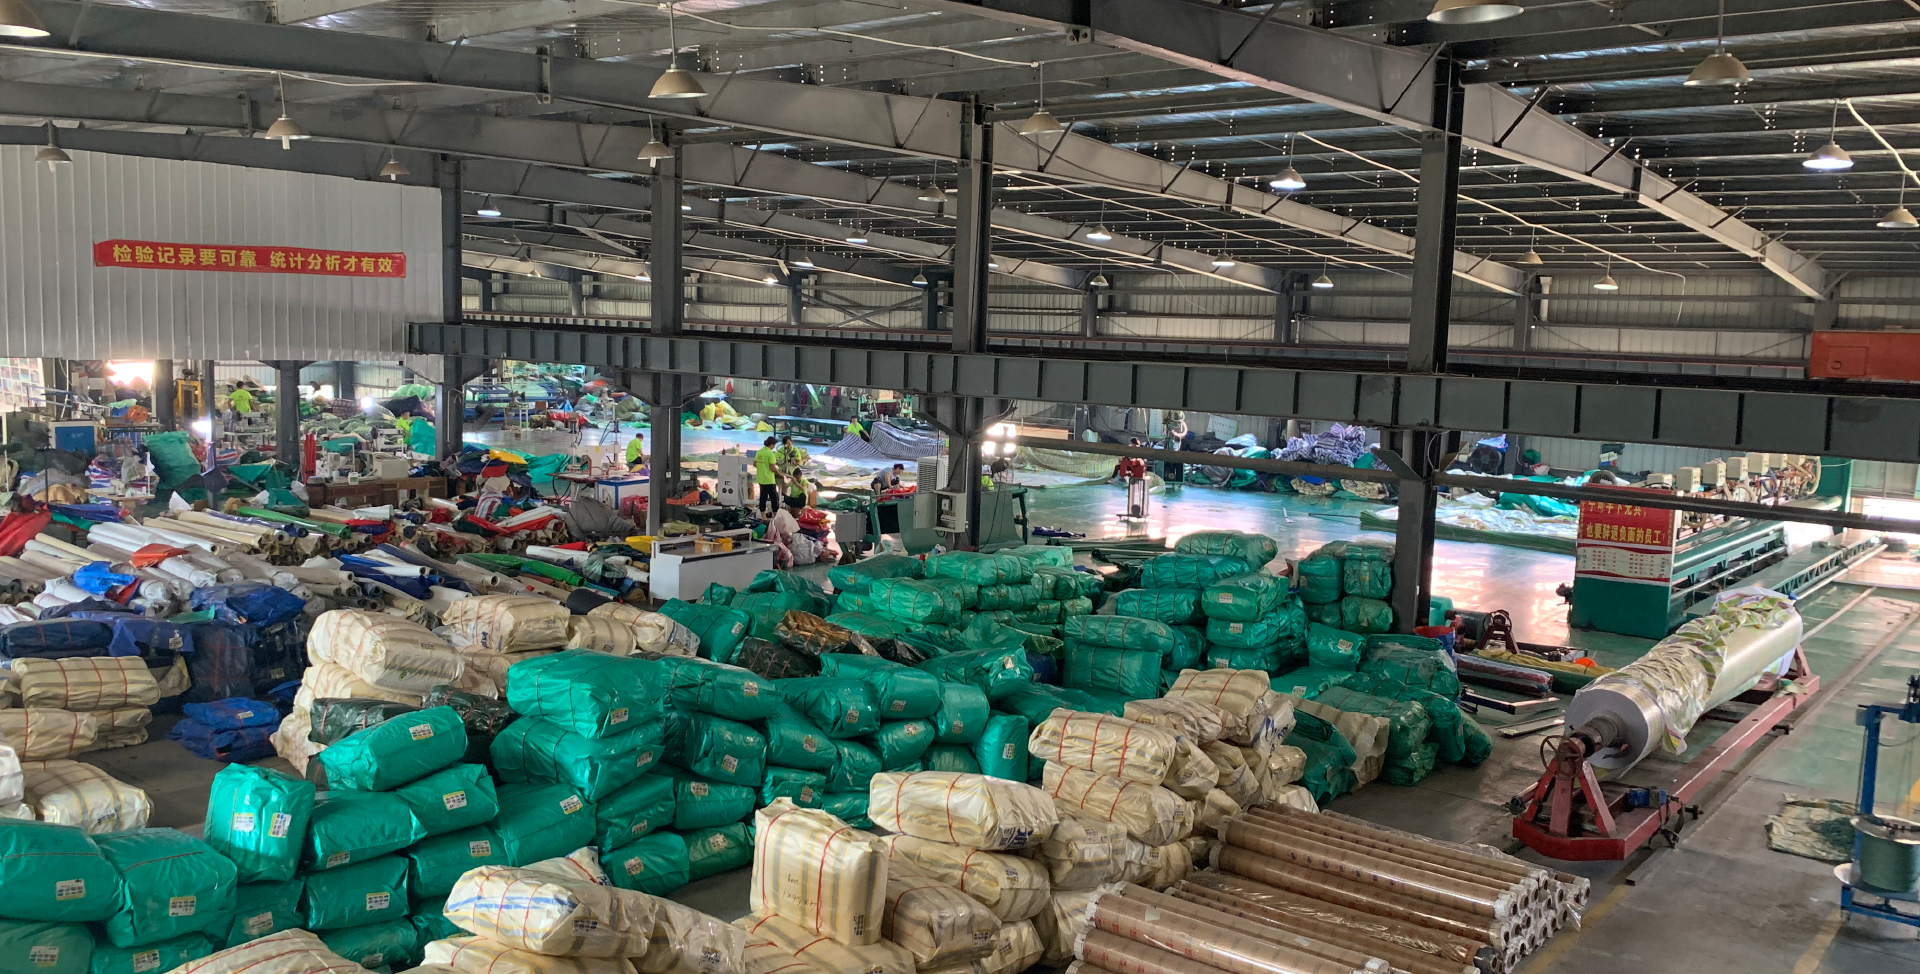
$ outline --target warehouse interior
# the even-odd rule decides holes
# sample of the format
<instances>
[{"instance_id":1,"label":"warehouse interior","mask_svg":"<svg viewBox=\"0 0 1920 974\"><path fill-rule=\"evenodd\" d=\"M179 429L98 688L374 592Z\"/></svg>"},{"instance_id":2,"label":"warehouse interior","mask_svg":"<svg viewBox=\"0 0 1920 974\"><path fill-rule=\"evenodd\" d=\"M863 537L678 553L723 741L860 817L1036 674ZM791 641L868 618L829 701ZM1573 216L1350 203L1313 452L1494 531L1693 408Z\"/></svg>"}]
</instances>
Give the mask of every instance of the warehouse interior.
<instances>
[{"instance_id":1,"label":"warehouse interior","mask_svg":"<svg viewBox=\"0 0 1920 974\"><path fill-rule=\"evenodd\" d=\"M0 885L0 974L1022 974L1596 974L1603 971L1877 974L1920 965L1920 4L1891 0L4 0L0 8Z\"/></svg>"}]
</instances>

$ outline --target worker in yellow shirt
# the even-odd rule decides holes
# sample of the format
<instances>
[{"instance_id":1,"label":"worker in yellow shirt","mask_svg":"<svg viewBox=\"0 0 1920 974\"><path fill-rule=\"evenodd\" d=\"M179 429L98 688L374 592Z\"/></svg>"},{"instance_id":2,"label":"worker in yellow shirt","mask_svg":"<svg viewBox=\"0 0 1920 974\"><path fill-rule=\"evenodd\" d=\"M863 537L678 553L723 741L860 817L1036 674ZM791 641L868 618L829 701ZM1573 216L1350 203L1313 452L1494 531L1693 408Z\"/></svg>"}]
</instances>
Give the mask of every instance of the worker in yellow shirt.
<instances>
[{"instance_id":1,"label":"worker in yellow shirt","mask_svg":"<svg viewBox=\"0 0 1920 974\"><path fill-rule=\"evenodd\" d=\"M645 461L644 444L644 435L636 434L627 444L625 452L625 461L629 471L638 471Z\"/></svg>"},{"instance_id":2,"label":"worker in yellow shirt","mask_svg":"<svg viewBox=\"0 0 1920 974\"><path fill-rule=\"evenodd\" d=\"M254 411L254 397L252 392L243 386L236 386L227 396L234 412L241 415L250 414Z\"/></svg>"},{"instance_id":3,"label":"worker in yellow shirt","mask_svg":"<svg viewBox=\"0 0 1920 974\"><path fill-rule=\"evenodd\" d=\"M779 511L779 499L776 485L778 480L775 469L776 451L776 437L768 436L761 447L754 455L755 479L758 492L757 507L763 517L771 517Z\"/></svg>"}]
</instances>

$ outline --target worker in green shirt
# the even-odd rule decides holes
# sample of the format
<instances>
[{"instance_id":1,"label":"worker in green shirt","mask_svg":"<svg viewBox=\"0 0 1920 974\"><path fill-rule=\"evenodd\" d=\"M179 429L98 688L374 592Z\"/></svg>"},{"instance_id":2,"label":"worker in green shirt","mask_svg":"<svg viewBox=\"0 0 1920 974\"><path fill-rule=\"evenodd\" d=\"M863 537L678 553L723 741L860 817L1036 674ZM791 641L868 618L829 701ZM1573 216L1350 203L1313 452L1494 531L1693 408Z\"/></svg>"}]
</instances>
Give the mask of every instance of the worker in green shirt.
<instances>
[{"instance_id":1,"label":"worker in green shirt","mask_svg":"<svg viewBox=\"0 0 1920 974\"><path fill-rule=\"evenodd\" d=\"M859 437L863 440L870 440L869 435L857 417L849 420L846 432L847 435Z\"/></svg>"},{"instance_id":2,"label":"worker in green shirt","mask_svg":"<svg viewBox=\"0 0 1920 974\"><path fill-rule=\"evenodd\" d=\"M627 444L625 454L626 464L630 471L638 470L644 461L644 436L637 434Z\"/></svg>"},{"instance_id":3,"label":"worker in green shirt","mask_svg":"<svg viewBox=\"0 0 1920 974\"><path fill-rule=\"evenodd\" d=\"M254 398L253 393L243 386L236 386L229 394L228 398L233 410L237 414L249 414L253 413Z\"/></svg>"},{"instance_id":4,"label":"worker in green shirt","mask_svg":"<svg viewBox=\"0 0 1920 974\"><path fill-rule=\"evenodd\" d=\"M769 518L778 513L779 505L775 467L776 449L776 437L768 436L764 441L763 446L754 454L755 478L758 490L757 507L762 515Z\"/></svg>"}]
</instances>

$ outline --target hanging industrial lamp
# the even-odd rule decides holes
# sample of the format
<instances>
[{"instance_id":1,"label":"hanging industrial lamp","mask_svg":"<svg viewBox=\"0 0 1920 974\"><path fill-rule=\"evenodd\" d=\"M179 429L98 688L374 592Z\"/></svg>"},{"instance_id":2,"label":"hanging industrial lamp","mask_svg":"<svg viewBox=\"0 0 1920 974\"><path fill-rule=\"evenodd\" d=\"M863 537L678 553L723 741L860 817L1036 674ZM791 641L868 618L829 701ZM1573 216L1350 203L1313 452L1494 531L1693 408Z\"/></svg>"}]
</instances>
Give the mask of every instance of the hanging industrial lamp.
<instances>
[{"instance_id":1,"label":"hanging industrial lamp","mask_svg":"<svg viewBox=\"0 0 1920 974\"><path fill-rule=\"evenodd\" d=\"M0 0L0 35L14 37L35 38L46 37L50 33L36 13L20 0Z\"/></svg>"},{"instance_id":2,"label":"hanging industrial lamp","mask_svg":"<svg viewBox=\"0 0 1920 974\"><path fill-rule=\"evenodd\" d=\"M47 144L38 150L35 157L35 163L46 163L51 171L55 170L60 164L69 164L73 161L70 156L55 143L55 127L50 120L47 125Z\"/></svg>"},{"instance_id":3,"label":"hanging industrial lamp","mask_svg":"<svg viewBox=\"0 0 1920 974\"><path fill-rule=\"evenodd\" d=\"M1535 248L1537 241L1537 229L1530 237L1529 248L1518 263L1530 266L1537 266L1545 264Z\"/></svg>"},{"instance_id":4,"label":"hanging industrial lamp","mask_svg":"<svg viewBox=\"0 0 1920 974\"><path fill-rule=\"evenodd\" d=\"M1102 272L1097 272L1088 282L1091 287L1106 287L1110 286L1109 280Z\"/></svg>"},{"instance_id":5,"label":"hanging industrial lamp","mask_svg":"<svg viewBox=\"0 0 1920 974\"><path fill-rule=\"evenodd\" d=\"M1905 175L1903 173L1899 199L1896 207L1886 212L1876 223L1878 227L1888 229L1913 229L1920 226L1920 220L1916 220L1915 215L1904 206Z\"/></svg>"},{"instance_id":6,"label":"hanging industrial lamp","mask_svg":"<svg viewBox=\"0 0 1920 974\"><path fill-rule=\"evenodd\" d=\"M1829 141L1811 154L1803 162L1803 166L1808 169L1818 171L1844 171L1852 168L1854 163L1849 153L1842 147L1837 144L1837 120L1838 100L1835 101L1830 122L1830 130Z\"/></svg>"},{"instance_id":7,"label":"hanging industrial lamp","mask_svg":"<svg viewBox=\"0 0 1920 974\"><path fill-rule=\"evenodd\" d=\"M649 117L649 139L638 152L637 159L641 161L648 161L651 167L657 168L659 160L672 157L672 149L659 139L654 129L653 119Z\"/></svg>"},{"instance_id":8,"label":"hanging industrial lamp","mask_svg":"<svg viewBox=\"0 0 1920 974\"><path fill-rule=\"evenodd\" d=\"M1725 0L1720 0L1718 11L1718 22L1716 51L1700 62L1683 83L1688 86L1718 86L1743 84L1751 80L1751 73L1738 58L1725 50Z\"/></svg>"},{"instance_id":9,"label":"hanging industrial lamp","mask_svg":"<svg viewBox=\"0 0 1920 974\"><path fill-rule=\"evenodd\" d=\"M1269 187L1290 192L1306 188L1306 182L1302 176L1293 166L1289 165L1269 182Z\"/></svg>"},{"instance_id":10,"label":"hanging industrial lamp","mask_svg":"<svg viewBox=\"0 0 1920 974\"><path fill-rule=\"evenodd\" d=\"M1520 4L1503 0L1438 0L1425 18L1431 23L1452 25L1488 23L1508 19L1525 12Z\"/></svg>"},{"instance_id":11,"label":"hanging industrial lamp","mask_svg":"<svg viewBox=\"0 0 1920 974\"><path fill-rule=\"evenodd\" d=\"M675 30L674 7L672 2L668 2L670 57L669 68L655 82L648 97L658 99L682 99L703 97L707 94L697 79L689 72L677 66L678 51Z\"/></svg>"},{"instance_id":12,"label":"hanging industrial lamp","mask_svg":"<svg viewBox=\"0 0 1920 974\"><path fill-rule=\"evenodd\" d=\"M1315 289L1325 290L1334 288L1334 282L1327 273L1326 265L1323 262L1323 272L1310 282L1310 286Z\"/></svg>"},{"instance_id":13,"label":"hanging industrial lamp","mask_svg":"<svg viewBox=\"0 0 1920 974\"><path fill-rule=\"evenodd\" d=\"M397 181L400 177L410 175L410 169L391 155L389 159L383 166L378 175L387 178L391 181Z\"/></svg>"},{"instance_id":14,"label":"hanging industrial lamp","mask_svg":"<svg viewBox=\"0 0 1920 974\"><path fill-rule=\"evenodd\" d=\"M1087 233L1086 238L1091 241L1100 242L1110 241L1113 237L1106 227L1102 224L1097 226L1092 230Z\"/></svg>"},{"instance_id":15,"label":"hanging industrial lamp","mask_svg":"<svg viewBox=\"0 0 1920 974\"><path fill-rule=\"evenodd\" d=\"M475 210L476 215L483 218L492 219L500 218L503 214L492 202L490 196L484 198L481 206Z\"/></svg>"},{"instance_id":16,"label":"hanging industrial lamp","mask_svg":"<svg viewBox=\"0 0 1920 974\"><path fill-rule=\"evenodd\" d=\"M271 139L278 139L281 143L283 150L290 149L291 141L311 138L310 133L289 117L284 87L284 77L276 73L279 89L279 97L281 112L278 118L264 133L264 137Z\"/></svg>"},{"instance_id":17,"label":"hanging industrial lamp","mask_svg":"<svg viewBox=\"0 0 1920 974\"><path fill-rule=\"evenodd\" d=\"M928 285L929 281L924 272L918 272L911 282L915 287L924 287Z\"/></svg>"},{"instance_id":18,"label":"hanging industrial lamp","mask_svg":"<svg viewBox=\"0 0 1920 974\"><path fill-rule=\"evenodd\" d=\"M793 266L801 268L811 268L816 267L809 254L803 252L795 255L790 262Z\"/></svg>"},{"instance_id":19,"label":"hanging industrial lamp","mask_svg":"<svg viewBox=\"0 0 1920 974\"><path fill-rule=\"evenodd\" d=\"M844 239L846 243L853 244L864 244L868 243L868 238L864 232L857 230L850 232Z\"/></svg>"},{"instance_id":20,"label":"hanging industrial lamp","mask_svg":"<svg viewBox=\"0 0 1920 974\"><path fill-rule=\"evenodd\" d=\"M946 194L936 185L930 183L919 192L918 201L942 203L946 201Z\"/></svg>"},{"instance_id":21,"label":"hanging industrial lamp","mask_svg":"<svg viewBox=\"0 0 1920 974\"><path fill-rule=\"evenodd\" d=\"M1226 269L1236 266L1236 262L1232 259L1224 255L1213 256L1210 262L1212 267L1216 269Z\"/></svg>"},{"instance_id":22,"label":"hanging industrial lamp","mask_svg":"<svg viewBox=\"0 0 1920 974\"><path fill-rule=\"evenodd\" d=\"M1615 291L1619 290L1619 284L1610 274L1610 261L1606 272L1600 280L1594 283L1593 289L1603 291Z\"/></svg>"},{"instance_id":23,"label":"hanging industrial lamp","mask_svg":"<svg viewBox=\"0 0 1920 974\"><path fill-rule=\"evenodd\" d=\"M1051 113L1046 110L1044 98L1044 62L1035 62L1038 75L1038 91L1037 110L1022 123L1018 133L1024 136L1034 136L1064 131L1064 125Z\"/></svg>"}]
</instances>

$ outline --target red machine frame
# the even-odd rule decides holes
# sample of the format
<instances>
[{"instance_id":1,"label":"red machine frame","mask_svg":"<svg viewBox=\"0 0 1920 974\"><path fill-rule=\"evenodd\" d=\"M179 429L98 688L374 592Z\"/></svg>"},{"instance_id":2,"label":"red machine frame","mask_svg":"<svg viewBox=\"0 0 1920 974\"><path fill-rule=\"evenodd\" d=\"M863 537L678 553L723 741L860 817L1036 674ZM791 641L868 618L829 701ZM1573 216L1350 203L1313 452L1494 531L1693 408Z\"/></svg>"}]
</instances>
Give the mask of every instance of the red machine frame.
<instances>
[{"instance_id":1,"label":"red machine frame","mask_svg":"<svg viewBox=\"0 0 1920 974\"><path fill-rule=\"evenodd\" d=\"M1512 824L1512 836L1544 855L1567 861L1614 861L1628 858L1689 809L1692 800L1749 749L1773 731L1786 716L1816 693L1820 677L1811 673L1802 650L1797 646L1784 678L1794 681L1800 689L1793 693L1779 690L1782 677L1769 675L1733 701L1757 706L1716 742L1660 783L1643 787L1666 791L1667 799L1644 807L1629 808L1629 793L1637 787L1610 780L1603 786L1586 760L1586 745L1572 734L1563 737L1549 765L1535 785L1519 799L1527 803ZM1581 803L1593 811L1590 826L1578 813ZM1547 825L1537 824L1543 807L1547 810ZM1710 712L1701 719L1722 719Z\"/></svg>"}]
</instances>

